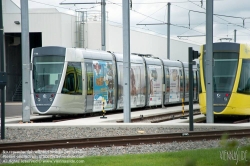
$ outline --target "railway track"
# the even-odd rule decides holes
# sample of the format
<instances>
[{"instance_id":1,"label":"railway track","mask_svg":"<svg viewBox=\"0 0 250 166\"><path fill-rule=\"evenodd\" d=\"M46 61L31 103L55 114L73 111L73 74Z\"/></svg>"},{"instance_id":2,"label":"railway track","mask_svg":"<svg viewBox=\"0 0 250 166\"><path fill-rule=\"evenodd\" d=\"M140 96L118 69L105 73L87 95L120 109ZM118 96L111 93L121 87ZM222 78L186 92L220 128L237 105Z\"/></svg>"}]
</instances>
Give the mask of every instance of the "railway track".
<instances>
[{"instance_id":1,"label":"railway track","mask_svg":"<svg viewBox=\"0 0 250 166\"><path fill-rule=\"evenodd\" d=\"M56 140L39 141L31 142L4 143L0 144L0 154L4 151L13 151L36 150L48 150L62 148L84 148L99 147L122 146L135 145L146 144L150 144L178 142L192 141L220 139L223 135L227 134L229 138L237 138L250 137L250 129L243 129L239 130L232 130L218 131L196 132L186 132L176 133L162 134L144 135L122 136L107 137L87 138Z\"/></svg>"},{"instance_id":2,"label":"railway track","mask_svg":"<svg viewBox=\"0 0 250 166\"><path fill-rule=\"evenodd\" d=\"M150 121L152 123L156 123L172 120L184 117L188 117L189 115L189 111L185 111L183 116L182 112L178 112L162 114L149 116L146 117L142 115L140 117L136 118L132 118L131 121L133 123L137 122ZM193 111L193 115L197 115L201 114L199 109ZM121 121L115 121L118 123L123 123L123 120L119 120Z\"/></svg>"},{"instance_id":3,"label":"railway track","mask_svg":"<svg viewBox=\"0 0 250 166\"><path fill-rule=\"evenodd\" d=\"M140 117L131 119L132 124L133 123L146 121L150 121L150 123L157 123L165 121L167 121L184 117L188 117L189 115L189 111L185 111L183 116L181 111L178 112L161 114L157 115L143 116L142 114ZM86 115L64 116L53 116L51 117L34 120L33 119L32 123L36 123L53 122L51 123L65 121L69 120L73 120L83 118L93 117L98 116L98 117L102 115L101 111L96 113L94 113ZM193 115L197 115L200 114L200 110L199 109L195 109L194 111L193 109ZM107 112L106 115L111 115L119 113L121 113L121 111L116 111L114 112ZM118 120L120 121L115 121L118 123L123 123L123 120ZM139 110L139 109L137 110L133 110L133 112L135 112Z\"/></svg>"},{"instance_id":4,"label":"railway track","mask_svg":"<svg viewBox=\"0 0 250 166\"><path fill-rule=\"evenodd\" d=\"M250 122L250 118L248 117L218 117L214 119L214 123L218 123L231 124L247 123L249 123ZM206 123L206 118L202 119L200 119L195 121L195 123Z\"/></svg>"}]
</instances>

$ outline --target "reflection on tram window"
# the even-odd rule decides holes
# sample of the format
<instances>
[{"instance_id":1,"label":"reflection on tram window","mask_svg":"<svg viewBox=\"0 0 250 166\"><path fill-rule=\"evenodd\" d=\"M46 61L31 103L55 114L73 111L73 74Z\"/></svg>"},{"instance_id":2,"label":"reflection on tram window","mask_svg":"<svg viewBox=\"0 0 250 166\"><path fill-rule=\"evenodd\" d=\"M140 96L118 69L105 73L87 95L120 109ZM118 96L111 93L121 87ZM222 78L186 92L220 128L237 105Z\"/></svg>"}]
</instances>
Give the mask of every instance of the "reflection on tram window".
<instances>
[{"instance_id":1,"label":"reflection on tram window","mask_svg":"<svg viewBox=\"0 0 250 166\"><path fill-rule=\"evenodd\" d=\"M33 62L33 67L32 74L34 90L35 93L56 93L58 88L59 82L59 81L61 78L61 74L63 69L64 61L64 57L56 56L42 56L40 57L34 57Z\"/></svg>"},{"instance_id":2,"label":"reflection on tram window","mask_svg":"<svg viewBox=\"0 0 250 166\"><path fill-rule=\"evenodd\" d=\"M167 66L163 66L165 67L165 82L166 86L165 84L166 89L166 93L169 94L170 92L170 81L169 68Z\"/></svg>"},{"instance_id":3,"label":"reflection on tram window","mask_svg":"<svg viewBox=\"0 0 250 166\"><path fill-rule=\"evenodd\" d=\"M62 90L62 93L67 94L71 94L82 95L82 76L81 63L79 62L69 62L67 67L67 71L66 74L65 79Z\"/></svg>"},{"instance_id":4,"label":"reflection on tram window","mask_svg":"<svg viewBox=\"0 0 250 166\"><path fill-rule=\"evenodd\" d=\"M242 59L242 67L241 72L240 79L238 87L238 90L236 90L240 93L245 93L250 94L250 60L248 60L244 59L243 61Z\"/></svg>"},{"instance_id":5,"label":"reflection on tram window","mask_svg":"<svg viewBox=\"0 0 250 166\"><path fill-rule=\"evenodd\" d=\"M93 72L87 72L87 95L93 95Z\"/></svg>"},{"instance_id":6,"label":"reflection on tram window","mask_svg":"<svg viewBox=\"0 0 250 166\"><path fill-rule=\"evenodd\" d=\"M232 91L233 86L234 84L236 72L237 71L238 59L239 54L235 53L221 52L215 52L214 55L214 67L213 71L214 87L214 92L227 92Z\"/></svg>"},{"instance_id":7,"label":"reflection on tram window","mask_svg":"<svg viewBox=\"0 0 250 166\"><path fill-rule=\"evenodd\" d=\"M93 66L92 62L85 62L86 69L87 73L87 95L93 95Z\"/></svg>"}]
</instances>

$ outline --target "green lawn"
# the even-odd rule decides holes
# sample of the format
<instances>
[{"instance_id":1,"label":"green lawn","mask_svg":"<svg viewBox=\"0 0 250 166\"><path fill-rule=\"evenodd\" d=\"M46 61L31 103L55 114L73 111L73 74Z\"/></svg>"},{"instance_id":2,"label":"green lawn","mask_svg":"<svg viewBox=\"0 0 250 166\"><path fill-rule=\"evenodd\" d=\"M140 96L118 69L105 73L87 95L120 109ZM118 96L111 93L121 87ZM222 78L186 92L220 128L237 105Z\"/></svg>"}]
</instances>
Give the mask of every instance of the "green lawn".
<instances>
[{"instance_id":1,"label":"green lawn","mask_svg":"<svg viewBox=\"0 0 250 166\"><path fill-rule=\"evenodd\" d=\"M146 154L141 154L135 155L135 154L116 156L109 156L87 157L79 159L75 159L51 160L46 163L38 162L40 163L34 163L26 164L28 163L6 164L1 164L5 166L9 165L14 166L14 165L21 166L31 165L34 166L41 166L39 165L46 166L76 166L80 165L87 166L250 166L250 146L242 148L231 148L229 146L222 148L210 149L190 150L175 152L158 153ZM58 163L54 163L57 161Z\"/></svg>"}]
</instances>

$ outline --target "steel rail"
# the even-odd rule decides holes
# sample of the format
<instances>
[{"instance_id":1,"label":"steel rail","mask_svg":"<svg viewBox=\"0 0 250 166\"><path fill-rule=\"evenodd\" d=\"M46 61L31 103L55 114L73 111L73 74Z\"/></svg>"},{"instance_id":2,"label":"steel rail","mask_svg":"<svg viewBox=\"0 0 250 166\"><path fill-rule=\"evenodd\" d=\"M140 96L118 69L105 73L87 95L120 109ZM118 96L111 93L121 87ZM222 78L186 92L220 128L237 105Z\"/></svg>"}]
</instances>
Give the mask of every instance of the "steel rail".
<instances>
[{"instance_id":1,"label":"steel rail","mask_svg":"<svg viewBox=\"0 0 250 166\"><path fill-rule=\"evenodd\" d=\"M246 118L248 119L244 119L232 122L235 124L242 123L246 123L250 122L250 118Z\"/></svg>"},{"instance_id":2,"label":"steel rail","mask_svg":"<svg viewBox=\"0 0 250 166\"><path fill-rule=\"evenodd\" d=\"M168 143L175 142L196 141L203 140L203 141L208 140L221 139L222 136L226 134L230 138L237 138L250 137L250 129L242 129L240 130L219 130L215 131L197 132L192 131L192 132L171 133L165 134L140 135L126 136L103 137L91 138L66 139L62 140L50 140L44 141L26 142L4 143L0 143L0 154L4 151L12 151L33 150L48 150L60 148L84 148L99 147L122 146L134 145L147 144Z\"/></svg>"},{"instance_id":3,"label":"steel rail","mask_svg":"<svg viewBox=\"0 0 250 166\"><path fill-rule=\"evenodd\" d=\"M183 113L187 113L183 116L183 115L181 111L180 112L166 113L155 115L143 116L142 118L141 116L137 118L133 118L132 117L131 122L140 122L144 120L152 120L151 122L152 123L157 123L170 120L176 119L181 117L185 117L189 116L189 114L188 110ZM194 111L194 115L196 115L201 114L199 109L195 109ZM118 120L120 121L115 121L118 123L123 123L123 120ZM161 120L153 120L154 118L161 118Z\"/></svg>"},{"instance_id":4,"label":"steel rail","mask_svg":"<svg viewBox=\"0 0 250 166\"><path fill-rule=\"evenodd\" d=\"M163 118L159 120L152 120L151 123L158 123L167 121L180 118L187 117L190 115L188 114L182 115L182 113L177 113L171 117ZM202 113L198 112L194 112L193 115L199 115Z\"/></svg>"}]
</instances>

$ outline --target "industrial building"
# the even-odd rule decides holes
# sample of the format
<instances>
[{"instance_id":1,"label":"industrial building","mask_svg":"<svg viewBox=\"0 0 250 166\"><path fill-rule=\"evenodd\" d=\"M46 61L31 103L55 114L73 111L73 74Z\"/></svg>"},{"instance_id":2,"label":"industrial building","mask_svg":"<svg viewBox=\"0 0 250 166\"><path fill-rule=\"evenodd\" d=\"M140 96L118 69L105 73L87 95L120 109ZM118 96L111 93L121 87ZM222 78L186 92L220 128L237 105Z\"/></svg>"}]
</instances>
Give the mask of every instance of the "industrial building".
<instances>
[{"instance_id":1,"label":"industrial building","mask_svg":"<svg viewBox=\"0 0 250 166\"><path fill-rule=\"evenodd\" d=\"M56 8L49 8L37 9L29 9L29 20L30 42L30 50L35 47L48 46L79 47L101 50L101 21L97 19L93 19L87 17L83 19L79 18L82 14L73 15L58 11ZM10 0L3 0L3 15L5 54L5 67L8 77L6 89L6 102L17 101L22 101L22 66L21 43L21 10L15 3ZM143 31L131 30L131 44L130 48L132 53L152 54L153 56L167 59L167 37ZM106 50L114 52L122 52L123 47L122 32L122 26L111 25L107 20L106 25ZM199 45L172 39L170 39L170 59L175 60L188 61L188 47L192 47L196 50L199 50Z\"/></svg>"}]
</instances>

